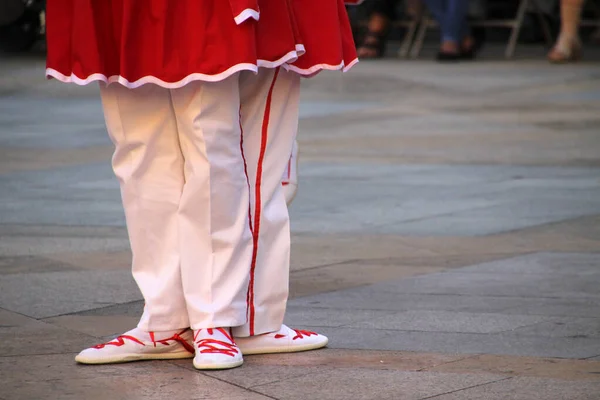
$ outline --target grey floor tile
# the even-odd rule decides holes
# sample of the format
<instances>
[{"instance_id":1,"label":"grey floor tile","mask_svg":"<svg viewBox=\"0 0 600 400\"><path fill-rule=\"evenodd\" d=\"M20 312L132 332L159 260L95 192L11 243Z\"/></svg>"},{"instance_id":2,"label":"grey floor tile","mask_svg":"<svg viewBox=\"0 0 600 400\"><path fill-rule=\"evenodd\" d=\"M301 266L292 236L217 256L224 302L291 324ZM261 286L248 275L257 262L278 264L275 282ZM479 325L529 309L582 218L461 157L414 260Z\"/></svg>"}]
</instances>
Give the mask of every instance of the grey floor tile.
<instances>
[{"instance_id":1,"label":"grey floor tile","mask_svg":"<svg viewBox=\"0 0 600 400\"><path fill-rule=\"evenodd\" d=\"M445 332L421 332L360 328L330 328L320 327L318 332L329 336L329 348L391 350L437 352L453 354L463 353L472 354L488 354L567 358L585 358L595 356L600 352L600 338L553 338L519 335L512 333L484 334Z\"/></svg>"},{"instance_id":2,"label":"grey floor tile","mask_svg":"<svg viewBox=\"0 0 600 400\"><path fill-rule=\"evenodd\" d=\"M293 366L271 365L262 365L253 363L253 357L245 357L243 367L237 369L209 372L205 372L205 374L223 381L239 386L251 389L275 382L284 381L312 374L319 374L332 368L324 367ZM177 361L176 364L185 368L193 370L193 367L189 362ZM292 385L289 390L294 390Z\"/></svg>"},{"instance_id":3,"label":"grey floor tile","mask_svg":"<svg viewBox=\"0 0 600 400\"><path fill-rule=\"evenodd\" d=\"M91 316L117 316L140 317L142 314L144 306L144 300L137 300L121 304L114 305L102 307L97 308L89 310L81 311L73 313L74 315Z\"/></svg>"},{"instance_id":4,"label":"grey floor tile","mask_svg":"<svg viewBox=\"0 0 600 400\"><path fill-rule=\"evenodd\" d=\"M560 275L552 274L513 274L497 273L463 272L458 268L450 273L446 272L410 278L403 281L381 285L384 290L394 290L400 293L438 294L521 297L526 298L575 298L590 299L594 301L600 301L600 293L597 288L598 281L587 277L574 274L567 279Z\"/></svg>"},{"instance_id":5,"label":"grey floor tile","mask_svg":"<svg viewBox=\"0 0 600 400\"><path fill-rule=\"evenodd\" d=\"M0 257L0 275L8 274L21 273L49 272L68 271L76 268L62 262L42 257L30 256L4 257Z\"/></svg>"},{"instance_id":6,"label":"grey floor tile","mask_svg":"<svg viewBox=\"0 0 600 400\"><path fill-rule=\"evenodd\" d=\"M71 356L56 355L41 357L0 357L0 383L2 390L0 396L12 400L50 399L71 400L89 399L94 400L114 399L119 400L140 399L157 400L170 399L195 399L218 400L224 399L241 400L266 400L266 397L218 380L198 372L185 369L163 361L132 363L119 365L91 366L76 365ZM28 374L16 373L23 370L28 370Z\"/></svg>"},{"instance_id":7,"label":"grey floor tile","mask_svg":"<svg viewBox=\"0 0 600 400\"><path fill-rule=\"evenodd\" d=\"M469 272L482 273L525 274L549 274L570 275L585 276L594 278L600 280L596 275L600 275L600 253L535 253L502 260L494 261L469 267L461 268L457 271L461 273ZM447 271L451 273L456 271Z\"/></svg>"},{"instance_id":8,"label":"grey floor tile","mask_svg":"<svg viewBox=\"0 0 600 400\"><path fill-rule=\"evenodd\" d=\"M597 301L587 301L590 299L571 299L567 298L555 299L544 299L536 298L532 299L521 299L520 305L502 310L506 314L535 315L565 317L600 318L600 308Z\"/></svg>"},{"instance_id":9,"label":"grey floor tile","mask_svg":"<svg viewBox=\"0 0 600 400\"><path fill-rule=\"evenodd\" d=\"M597 400L600 392L600 382L575 382L530 378L523 378L514 378L459 391L441 396L435 397L436 400L486 400L509 399L529 400L550 399L579 400Z\"/></svg>"},{"instance_id":10,"label":"grey floor tile","mask_svg":"<svg viewBox=\"0 0 600 400\"><path fill-rule=\"evenodd\" d=\"M344 290L294 299L290 301L291 305L297 306L331 308L348 309L392 310L397 311L420 310L468 312L488 312L495 313L514 308L517 314L519 307L524 305L528 299L519 297L437 294L404 293L391 285L377 284L371 286Z\"/></svg>"},{"instance_id":11,"label":"grey floor tile","mask_svg":"<svg viewBox=\"0 0 600 400\"><path fill-rule=\"evenodd\" d=\"M87 310L118 303L128 302L141 299L141 295L129 271L120 271L79 271L44 273L8 275L3 276L0 282L0 307L34 317L41 318ZM32 286L36 290L31 290Z\"/></svg>"},{"instance_id":12,"label":"grey floor tile","mask_svg":"<svg viewBox=\"0 0 600 400\"><path fill-rule=\"evenodd\" d=\"M541 337L581 338L600 338L600 318L574 318L568 317L558 318L554 317L549 320L535 324L530 326L513 329L513 333L520 335L529 335Z\"/></svg>"},{"instance_id":13,"label":"grey floor tile","mask_svg":"<svg viewBox=\"0 0 600 400\"><path fill-rule=\"evenodd\" d=\"M129 243L126 238L110 237L104 238L64 236L63 237L45 236L16 236L2 235L0 238L0 256L12 257L31 256L42 256L56 253L79 252L95 252L102 251L111 252L129 250Z\"/></svg>"},{"instance_id":14,"label":"grey floor tile","mask_svg":"<svg viewBox=\"0 0 600 400\"><path fill-rule=\"evenodd\" d=\"M289 306L286 311L285 322L288 326L300 326L305 325L333 327L365 321L375 318L384 318L391 317L395 314L390 311L366 310L352 309L309 308L305 307Z\"/></svg>"},{"instance_id":15,"label":"grey floor tile","mask_svg":"<svg viewBox=\"0 0 600 400\"><path fill-rule=\"evenodd\" d=\"M32 319L17 319L7 316L5 312L0 314L0 352L0 361L9 356L18 356L44 354L71 353L70 358L83 349L95 344L95 340L87 335L42 322Z\"/></svg>"},{"instance_id":16,"label":"grey floor tile","mask_svg":"<svg viewBox=\"0 0 600 400\"><path fill-rule=\"evenodd\" d=\"M321 372L270 384L253 387L257 391L281 400L303 400L307 399L334 400L353 398L364 400L387 399L419 399L463 388L495 381L502 378L494 375L467 375L415 372L391 371L375 371L363 369L354 369L348 368Z\"/></svg>"},{"instance_id":17,"label":"grey floor tile","mask_svg":"<svg viewBox=\"0 0 600 400\"><path fill-rule=\"evenodd\" d=\"M343 327L386 329L408 331L449 332L472 333L496 333L534 324L548 319L548 317L534 316L506 315L490 313L476 313L441 311L434 311L421 310L417 311L409 311L372 319L357 323L348 324Z\"/></svg>"}]
</instances>

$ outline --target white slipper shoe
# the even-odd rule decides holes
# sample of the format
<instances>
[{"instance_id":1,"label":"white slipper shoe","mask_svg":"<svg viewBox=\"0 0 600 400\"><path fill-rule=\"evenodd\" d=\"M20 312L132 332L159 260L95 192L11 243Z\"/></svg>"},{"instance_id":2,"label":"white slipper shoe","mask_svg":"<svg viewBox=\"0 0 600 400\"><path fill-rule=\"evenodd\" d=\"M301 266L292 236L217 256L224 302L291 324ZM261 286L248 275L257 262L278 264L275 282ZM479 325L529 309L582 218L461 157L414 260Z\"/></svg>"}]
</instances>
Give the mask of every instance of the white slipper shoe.
<instances>
[{"instance_id":1,"label":"white slipper shoe","mask_svg":"<svg viewBox=\"0 0 600 400\"><path fill-rule=\"evenodd\" d=\"M279 331L250 337L236 338L236 342L244 355L298 352L318 349L326 346L329 338L314 332L304 330L292 329L283 324Z\"/></svg>"},{"instance_id":2,"label":"white slipper shoe","mask_svg":"<svg viewBox=\"0 0 600 400\"><path fill-rule=\"evenodd\" d=\"M165 339L155 340L155 332L143 333L149 336L150 340L141 336L139 329L133 329L104 344L100 344L84 350L75 357L76 362L86 364L98 364L119 363L144 360L175 359L190 358L194 356L194 349L192 345L193 335L191 329L185 329Z\"/></svg>"},{"instance_id":3,"label":"white slipper shoe","mask_svg":"<svg viewBox=\"0 0 600 400\"><path fill-rule=\"evenodd\" d=\"M229 328L215 328L213 329L203 329L194 331L194 338L195 356L193 362L194 368L202 370L225 369L234 368L243 365L243 360L242 353L234 341Z\"/></svg>"}]
</instances>

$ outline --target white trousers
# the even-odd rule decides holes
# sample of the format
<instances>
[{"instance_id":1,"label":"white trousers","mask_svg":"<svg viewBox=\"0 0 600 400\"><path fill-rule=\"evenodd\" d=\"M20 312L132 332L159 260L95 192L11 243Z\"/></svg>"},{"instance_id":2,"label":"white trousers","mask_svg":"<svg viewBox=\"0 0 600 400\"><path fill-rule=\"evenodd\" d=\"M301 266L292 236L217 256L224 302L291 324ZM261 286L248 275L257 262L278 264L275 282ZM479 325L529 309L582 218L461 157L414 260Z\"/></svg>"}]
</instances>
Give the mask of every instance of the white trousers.
<instances>
[{"instance_id":1,"label":"white trousers","mask_svg":"<svg viewBox=\"0 0 600 400\"><path fill-rule=\"evenodd\" d=\"M290 239L288 214L280 180L287 166L297 130L299 93L299 75L278 69L261 69L259 73L243 72L219 82L193 82L179 89L168 89L149 84L136 89L128 89L116 84L100 88L108 132L115 146L113 169L119 180L133 257L132 264L133 275L145 300L145 307L138 328L148 331L162 331L183 328L235 327L235 336L245 336L278 330L283 320L288 293Z\"/></svg>"},{"instance_id":2,"label":"white trousers","mask_svg":"<svg viewBox=\"0 0 600 400\"><path fill-rule=\"evenodd\" d=\"M298 186L298 145L297 141L294 141L291 154L285 170L281 180L282 185L285 186L292 184Z\"/></svg>"}]
</instances>

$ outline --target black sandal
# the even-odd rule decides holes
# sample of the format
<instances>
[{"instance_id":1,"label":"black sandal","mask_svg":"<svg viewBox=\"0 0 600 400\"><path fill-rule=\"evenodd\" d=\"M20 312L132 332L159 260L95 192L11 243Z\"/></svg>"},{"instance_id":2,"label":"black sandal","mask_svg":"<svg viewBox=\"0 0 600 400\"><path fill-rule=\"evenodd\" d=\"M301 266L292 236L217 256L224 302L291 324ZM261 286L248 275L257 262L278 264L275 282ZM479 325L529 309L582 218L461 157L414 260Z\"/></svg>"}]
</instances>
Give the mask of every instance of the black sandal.
<instances>
[{"instance_id":1,"label":"black sandal","mask_svg":"<svg viewBox=\"0 0 600 400\"><path fill-rule=\"evenodd\" d=\"M369 31L365 36L361 45L357 50L359 58L364 59L373 59L382 58L384 54L385 50L386 38L387 34L385 32L381 32ZM368 50L371 55L361 55L361 50Z\"/></svg>"}]
</instances>

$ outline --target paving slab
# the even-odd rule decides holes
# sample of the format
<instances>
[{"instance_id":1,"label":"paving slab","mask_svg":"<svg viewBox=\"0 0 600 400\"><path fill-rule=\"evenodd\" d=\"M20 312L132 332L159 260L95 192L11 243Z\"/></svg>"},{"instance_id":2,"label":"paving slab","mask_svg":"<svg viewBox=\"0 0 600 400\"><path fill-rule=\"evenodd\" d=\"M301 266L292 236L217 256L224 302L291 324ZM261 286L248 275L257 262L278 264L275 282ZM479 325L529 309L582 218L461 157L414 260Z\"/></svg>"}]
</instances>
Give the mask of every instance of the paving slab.
<instances>
[{"instance_id":1,"label":"paving slab","mask_svg":"<svg viewBox=\"0 0 600 400\"><path fill-rule=\"evenodd\" d=\"M182 398L216 400L222 399L245 400L262 400L268 398L203 374L160 361L103 366L84 366L75 364L72 355L49 355L51 356L7 357L0 357L0 383L2 390L0 398L9 400L56 399L79 400L83 398L98 400L110 398L115 400ZM28 374L21 374L13 371L26 371Z\"/></svg>"},{"instance_id":2,"label":"paving slab","mask_svg":"<svg viewBox=\"0 0 600 400\"><path fill-rule=\"evenodd\" d=\"M593 301L600 301L600 293L598 293L596 282L584 276L574 274L567 280L564 276L551 274L513 274L478 272L462 272L454 269L453 273L440 273L411 278L395 283L380 284L382 288L402 293L437 294L460 295L495 296L546 298L574 298L589 299Z\"/></svg>"},{"instance_id":3,"label":"paving slab","mask_svg":"<svg viewBox=\"0 0 600 400\"><path fill-rule=\"evenodd\" d=\"M344 368L316 373L273 383L252 387L256 391L281 400L303 400L307 398L316 398L324 400L335 400L349 398L358 398L366 400L372 400L384 398L420 399L433 396L451 391L495 381L503 378L498 376L490 375L477 375L390 371L383 370L375 371L362 369ZM296 390L289 390L292 386Z\"/></svg>"},{"instance_id":4,"label":"paving slab","mask_svg":"<svg viewBox=\"0 0 600 400\"><path fill-rule=\"evenodd\" d=\"M116 315L105 316L63 315L65 316L54 317L43 319L44 322L71 330L71 331L80 332L90 336L98 337L115 336L130 330L136 327L140 317L126 316L114 316Z\"/></svg>"},{"instance_id":5,"label":"paving slab","mask_svg":"<svg viewBox=\"0 0 600 400\"><path fill-rule=\"evenodd\" d=\"M68 272L58 272L4 275L0 281L0 307L33 317L40 318L54 316L137 300L142 298L140 293L129 271L113 271L109 273L102 271L70 271ZM33 286L37 290L30 290Z\"/></svg>"},{"instance_id":6,"label":"paving slab","mask_svg":"<svg viewBox=\"0 0 600 400\"><path fill-rule=\"evenodd\" d=\"M524 376L544 378L549 378L561 380L586 381L599 381L600 367L600 363L592 360L594 359L578 360L558 359L554 358L522 357L490 355L475 355L477 356L463 358L454 362L449 362L428 368L425 370L444 372L467 372L472 373L476 371L481 373L504 374L511 376Z\"/></svg>"},{"instance_id":7,"label":"paving slab","mask_svg":"<svg viewBox=\"0 0 600 400\"><path fill-rule=\"evenodd\" d=\"M555 317L539 323L524 327L518 327L513 330L514 334L525 335L551 337L576 338L587 338L600 337L600 318L573 318L567 317L557 318Z\"/></svg>"},{"instance_id":8,"label":"paving slab","mask_svg":"<svg viewBox=\"0 0 600 400\"><path fill-rule=\"evenodd\" d=\"M285 366L297 366L327 368L333 369L340 368L359 368L380 370L420 371L447 364L451 364L474 356L468 355L434 353L367 350L359 350L326 348L319 351L272 355L266 355L248 356L248 365Z\"/></svg>"},{"instance_id":9,"label":"paving slab","mask_svg":"<svg viewBox=\"0 0 600 400\"><path fill-rule=\"evenodd\" d=\"M285 323L290 326L301 326L306 325L334 327L347 326L360 326L367 321L378 320L380 319L385 320L388 318L394 317L395 313L388 311L369 310L331 309L322 308L322 309L291 306L287 308L285 319Z\"/></svg>"},{"instance_id":10,"label":"paving slab","mask_svg":"<svg viewBox=\"0 0 600 400\"><path fill-rule=\"evenodd\" d=\"M2 271L2 275L20 273L33 273L38 272L42 273L74 270L75 268L72 266L59 261L37 256L16 256L11 257L0 257L0 271Z\"/></svg>"},{"instance_id":11,"label":"paving slab","mask_svg":"<svg viewBox=\"0 0 600 400\"><path fill-rule=\"evenodd\" d=\"M290 279L290 297L311 295L336 290L367 285L387 280L413 276L442 271L447 267L439 266L414 266L390 263L383 259L381 263L365 260L355 261L351 260L332 264L326 264L322 266L304 267L295 263L293 258ZM369 268L369 274L364 273L365 268ZM303 258L299 262L306 262L307 258ZM313 263L314 258L310 258Z\"/></svg>"},{"instance_id":12,"label":"paving slab","mask_svg":"<svg viewBox=\"0 0 600 400\"><path fill-rule=\"evenodd\" d=\"M254 387L304 376L310 374L319 373L327 368L315 366L279 365L274 365L256 364L252 362L255 357L246 357L243 367L230 370L218 371L205 371L203 374L228 383L249 389L253 389ZM193 366L190 360L177 360L170 363L191 371L195 371Z\"/></svg>"},{"instance_id":13,"label":"paving slab","mask_svg":"<svg viewBox=\"0 0 600 400\"><path fill-rule=\"evenodd\" d=\"M0 309L0 352L0 361L9 356L20 356L42 354L73 353L77 353L83 349L91 345L91 338L87 335L43 322L25 316Z\"/></svg>"},{"instance_id":14,"label":"paving slab","mask_svg":"<svg viewBox=\"0 0 600 400\"><path fill-rule=\"evenodd\" d=\"M517 274L547 274L570 275L586 276L592 279L596 278L595 275L600 275L600 254L594 253L547 253L542 252L538 253L523 255L508 259L489 262L470 267L461 268L460 272Z\"/></svg>"},{"instance_id":15,"label":"paving slab","mask_svg":"<svg viewBox=\"0 0 600 400\"><path fill-rule=\"evenodd\" d=\"M600 206L596 200L600 194L600 184L595 177L600 175L598 169L583 169L558 172L556 168L501 167L470 169L460 166L429 167L398 165L371 165L367 168L316 163L301 168L306 179L304 193L299 191L298 204L291 209L293 231L299 232L315 231L324 232L380 232L390 234L433 235L447 234L468 236L492 234L600 213ZM360 182L361 192L355 193L356 182ZM316 198L309 198L309 193L323 193ZM580 189L575 192L572 188L578 181ZM369 195L375 191L381 195L375 198Z\"/></svg>"},{"instance_id":16,"label":"paving slab","mask_svg":"<svg viewBox=\"0 0 600 400\"><path fill-rule=\"evenodd\" d=\"M317 330L331 338L328 346L332 348L351 349L394 350L431 352L439 352L453 354L488 354L566 358L586 358L596 356L600 349L600 341L596 338L552 338L520 335L509 333L485 334L445 332L433 332L372 329L315 327L309 326L305 329Z\"/></svg>"},{"instance_id":17,"label":"paving slab","mask_svg":"<svg viewBox=\"0 0 600 400\"><path fill-rule=\"evenodd\" d=\"M418 293L406 294L400 293L389 285L378 284L369 286L348 289L329 293L297 298L290 301L291 305L313 308L350 309L356 308L355 304L361 304L361 309L406 311L415 310L444 311L527 315L558 316L598 317L600 303L596 299L584 298L539 298L512 296L491 296L444 294L426 294Z\"/></svg>"},{"instance_id":18,"label":"paving slab","mask_svg":"<svg viewBox=\"0 0 600 400\"><path fill-rule=\"evenodd\" d=\"M94 252L103 251L110 252L121 251L129 249L129 245L126 239L120 238L102 238L80 237L55 237L51 236L43 237L30 237L1 235L0 238L0 255L10 257L37 255L42 255L46 256L52 254L70 252Z\"/></svg>"},{"instance_id":19,"label":"paving slab","mask_svg":"<svg viewBox=\"0 0 600 400\"><path fill-rule=\"evenodd\" d=\"M118 186L108 163L96 164L58 168L42 171L29 171L0 175L0 185L5 188L0 194L1 205L0 210L0 218L4 223L15 224L124 226L124 219ZM95 183L96 187L90 187L91 183Z\"/></svg>"},{"instance_id":20,"label":"paving slab","mask_svg":"<svg viewBox=\"0 0 600 400\"><path fill-rule=\"evenodd\" d=\"M597 400L600 392L600 382L569 382L541 379L520 377L518 378L513 378L451 393L445 395L432 397L437 400L467 400L510 399L529 400L548 399L583 400Z\"/></svg>"},{"instance_id":21,"label":"paving slab","mask_svg":"<svg viewBox=\"0 0 600 400\"><path fill-rule=\"evenodd\" d=\"M476 313L418 310L420 311L408 311L380 317L374 315L360 322L349 323L343 326L349 328L362 328L385 329L408 331L441 332L484 333L496 333L506 331L513 331L518 328L533 325L549 319L546 317L538 316L506 315L490 313ZM313 323L318 326L318 320Z\"/></svg>"},{"instance_id":22,"label":"paving slab","mask_svg":"<svg viewBox=\"0 0 600 400\"><path fill-rule=\"evenodd\" d=\"M107 316L130 317L136 317L138 318L142 315L144 306L144 301L142 300L135 301L113 305L106 306L84 311L76 312L70 315L93 316Z\"/></svg>"},{"instance_id":23,"label":"paving slab","mask_svg":"<svg viewBox=\"0 0 600 400\"><path fill-rule=\"evenodd\" d=\"M591 299L577 299L565 298L557 299L533 298L531 299L522 299L519 305L505 309L503 313L508 314L531 315L544 315L549 316L572 317L600 318L600 311L597 300Z\"/></svg>"}]
</instances>

